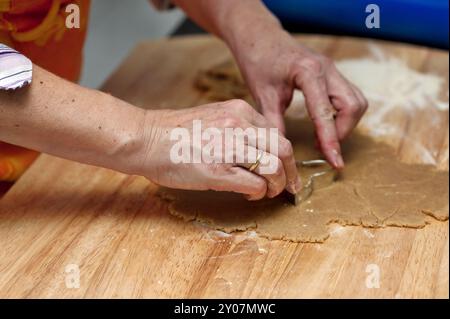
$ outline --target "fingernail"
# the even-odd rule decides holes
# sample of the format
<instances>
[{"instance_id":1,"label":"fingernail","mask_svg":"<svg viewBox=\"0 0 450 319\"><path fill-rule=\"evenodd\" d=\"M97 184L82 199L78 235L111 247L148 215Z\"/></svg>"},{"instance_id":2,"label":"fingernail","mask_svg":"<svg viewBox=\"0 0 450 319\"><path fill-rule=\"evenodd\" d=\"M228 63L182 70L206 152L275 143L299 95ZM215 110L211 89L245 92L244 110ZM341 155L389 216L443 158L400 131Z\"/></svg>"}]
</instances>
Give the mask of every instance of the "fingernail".
<instances>
[{"instance_id":1,"label":"fingernail","mask_svg":"<svg viewBox=\"0 0 450 319\"><path fill-rule=\"evenodd\" d=\"M287 189L290 193L294 194L298 193L301 189L302 187L302 183L300 177L297 177L296 181L292 182L288 185L288 189Z\"/></svg>"},{"instance_id":2,"label":"fingernail","mask_svg":"<svg viewBox=\"0 0 450 319\"><path fill-rule=\"evenodd\" d=\"M274 192L267 192L266 196L268 197L266 198L270 198L270 199L275 197L279 194L277 194Z\"/></svg>"},{"instance_id":3,"label":"fingernail","mask_svg":"<svg viewBox=\"0 0 450 319\"><path fill-rule=\"evenodd\" d=\"M295 193L297 193L302 189L303 185L301 180L299 176L298 175L295 183Z\"/></svg>"},{"instance_id":4,"label":"fingernail","mask_svg":"<svg viewBox=\"0 0 450 319\"><path fill-rule=\"evenodd\" d=\"M333 151L334 157L333 163L336 169L342 169L344 167L344 163L341 153L336 150Z\"/></svg>"}]
</instances>

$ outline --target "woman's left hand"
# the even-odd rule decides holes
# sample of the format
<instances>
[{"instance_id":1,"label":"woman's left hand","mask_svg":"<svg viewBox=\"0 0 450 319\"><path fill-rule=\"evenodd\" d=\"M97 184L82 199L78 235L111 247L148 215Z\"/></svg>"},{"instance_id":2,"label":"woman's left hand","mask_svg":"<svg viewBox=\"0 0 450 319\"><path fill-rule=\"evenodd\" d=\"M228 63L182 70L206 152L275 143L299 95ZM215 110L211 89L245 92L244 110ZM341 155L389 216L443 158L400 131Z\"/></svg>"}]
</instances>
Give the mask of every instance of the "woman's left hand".
<instances>
[{"instance_id":1,"label":"woman's left hand","mask_svg":"<svg viewBox=\"0 0 450 319\"><path fill-rule=\"evenodd\" d=\"M368 107L368 102L359 89L345 78L330 59L303 46L286 32L280 29L276 31L269 30L256 41L250 36L233 48L236 59L255 99L266 118L283 132L285 131L284 114L292 99L294 89L300 89L304 94L308 113L314 123L320 148L331 165L339 169L344 167L339 142L348 136L355 127Z\"/></svg>"}]
</instances>

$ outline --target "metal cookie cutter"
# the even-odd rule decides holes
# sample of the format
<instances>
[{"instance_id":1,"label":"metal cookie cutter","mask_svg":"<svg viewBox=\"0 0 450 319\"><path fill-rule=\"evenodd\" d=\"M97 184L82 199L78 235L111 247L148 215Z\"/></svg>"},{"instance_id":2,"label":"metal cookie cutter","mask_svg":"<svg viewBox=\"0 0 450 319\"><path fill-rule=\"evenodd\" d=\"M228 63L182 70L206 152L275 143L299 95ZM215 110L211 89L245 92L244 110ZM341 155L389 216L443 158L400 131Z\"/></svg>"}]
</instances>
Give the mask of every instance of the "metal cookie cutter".
<instances>
[{"instance_id":1,"label":"metal cookie cutter","mask_svg":"<svg viewBox=\"0 0 450 319\"><path fill-rule=\"evenodd\" d=\"M301 161L297 162L297 167L314 168L320 168L319 172L311 174L301 190L295 195L290 193L286 192L288 196L289 201L296 206L305 201L310 197L314 190L326 187L331 185L336 180L338 176L338 172L334 169L324 160L318 159L320 160L315 160Z\"/></svg>"}]
</instances>

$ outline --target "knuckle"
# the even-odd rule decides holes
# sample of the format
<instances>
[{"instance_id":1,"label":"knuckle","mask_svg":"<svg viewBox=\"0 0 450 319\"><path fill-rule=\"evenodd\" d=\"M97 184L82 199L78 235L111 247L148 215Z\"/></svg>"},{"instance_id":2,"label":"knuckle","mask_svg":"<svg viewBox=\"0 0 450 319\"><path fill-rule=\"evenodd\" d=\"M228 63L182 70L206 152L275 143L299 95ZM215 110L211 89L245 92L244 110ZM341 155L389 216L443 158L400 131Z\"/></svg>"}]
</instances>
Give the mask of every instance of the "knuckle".
<instances>
[{"instance_id":1,"label":"knuckle","mask_svg":"<svg viewBox=\"0 0 450 319\"><path fill-rule=\"evenodd\" d=\"M277 164L277 166L273 175L276 179L279 179L284 177L284 172L283 165L280 159L278 159Z\"/></svg>"},{"instance_id":2,"label":"knuckle","mask_svg":"<svg viewBox=\"0 0 450 319\"><path fill-rule=\"evenodd\" d=\"M358 115L363 107L356 99L350 99L347 104L347 108L350 113L354 115Z\"/></svg>"},{"instance_id":3,"label":"knuckle","mask_svg":"<svg viewBox=\"0 0 450 319\"><path fill-rule=\"evenodd\" d=\"M240 125L240 121L237 117L233 116L226 116L226 117L222 119L222 126L226 128L232 128L239 127Z\"/></svg>"},{"instance_id":4,"label":"knuckle","mask_svg":"<svg viewBox=\"0 0 450 319\"><path fill-rule=\"evenodd\" d=\"M213 109L220 109L224 111L228 110L229 108L230 101L226 101L224 102L219 102L211 107ZM208 105L207 105L208 107L210 106Z\"/></svg>"},{"instance_id":5,"label":"knuckle","mask_svg":"<svg viewBox=\"0 0 450 319\"><path fill-rule=\"evenodd\" d=\"M323 63L320 59L313 57L307 57L302 60L301 63L302 68L303 68L311 72L318 73L322 73L323 67Z\"/></svg>"},{"instance_id":6,"label":"knuckle","mask_svg":"<svg viewBox=\"0 0 450 319\"><path fill-rule=\"evenodd\" d=\"M369 103L367 99L364 97L363 98L362 110L364 114L365 113L369 107Z\"/></svg>"},{"instance_id":7,"label":"knuckle","mask_svg":"<svg viewBox=\"0 0 450 319\"><path fill-rule=\"evenodd\" d=\"M334 67L334 63L332 59L324 55L322 55L321 57L320 55L320 59L322 66L323 67Z\"/></svg>"},{"instance_id":8,"label":"knuckle","mask_svg":"<svg viewBox=\"0 0 450 319\"><path fill-rule=\"evenodd\" d=\"M279 181L269 181L268 184L267 196L270 198L272 198L276 196L282 192L284 188L285 182L284 178L283 180Z\"/></svg>"},{"instance_id":9,"label":"knuckle","mask_svg":"<svg viewBox=\"0 0 450 319\"><path fill-rule=\"evenodd\" d=\"M259 180L259 181L253 184L255 194L265 194L267 191L267 185L265 181L263 180Z\"/></svg>"},{"instance_id":10,"label":"knuckle","mask_svg":"<svg viewBox=\"0 0 450 319\"><path fill-rule=\"evenodd\" d=\"M286 139L282 139L280 142L279 151L280 158L284 160L287 159L291 158L294 154L292 145L290 141Z\"/></svg>"},{"instance_id":11,"label":"knuckle","mask_svg":"<svg viewBox=\"0 0 450 319\"><path fill-rule=\"evenodd\" d=\"M231 104L233 109L237 112L242 113L246 113L251 112L252 108L246 101L239 99L235 99L230 101Z\"/></svg>"},{"instance_id":12,"label":"knuckle","mask_svg":"<svg viewBox=\"0 0 450 319\"><path fill-rule=\"evenodd\" d=\"M325 106L325 107L318 108L315 115L313 116L312 117L313 122L317 124L318 123L329 120L334 120L334 119L336 115L336 111L333 107L329 106Z\"/></svg>"}]
</instances>

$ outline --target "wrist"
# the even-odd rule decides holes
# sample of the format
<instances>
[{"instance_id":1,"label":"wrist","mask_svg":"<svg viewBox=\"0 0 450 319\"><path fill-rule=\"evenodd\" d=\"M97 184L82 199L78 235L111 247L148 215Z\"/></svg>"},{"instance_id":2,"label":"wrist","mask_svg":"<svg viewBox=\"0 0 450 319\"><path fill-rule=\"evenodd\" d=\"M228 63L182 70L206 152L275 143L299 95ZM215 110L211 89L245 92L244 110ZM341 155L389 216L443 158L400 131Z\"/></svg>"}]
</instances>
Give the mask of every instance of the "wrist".
<instances>
[{"instance_id":1,"label":"wrist","mask_svg":"<svg viewBox=\"0 0 450 319\"><path fill-rule=\"evenodd\" d=\"M108 95L103 96L108 100L104 102L110 104L112 109L120 110L120 115L119 113L107 116L110 121L109 125L98 127L98 130L102 132L101 135L96 137L97 141L95 143L99 148L101 156L97 157L102 161L96 165L98 165L132 175L139 173L139 161L145 141L144 132L146 116L147 111L143 109L133 106L123 101L114 98Z\"/></svg>"},{"instance_id":2,"label":"wrist","mask_svg":"<svg viewBox=\"0 0 450 319\"><path fill-rule=\"evenodd\" d=\"M152 174L157 155L157 144L161 137L163 125L161 124L167 111L163 110L141 110L143 112L136 124L133 136L129 142L127 138L124 139L124 147L121 149L120 156L123 160L125 167L124 173L144 176L150 179Z\"/></svg>"},{"instance_id":3,"label":"wrist","mask_svg":"<svg viewBox=\"0 0 450 319\"><path fill-rule=\"evenodd\" d=\"M279 20L263 5L260 0L250 1L242 1L238 0L236 4L227 6L229 10L222 14L218 22L222 38L233 52L233 53L242 52L267 44L267 38L271 35L275 35L285 32Z\"/></svg>"}]
</instances>

